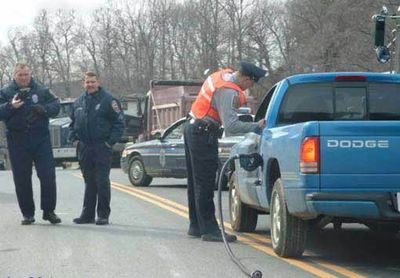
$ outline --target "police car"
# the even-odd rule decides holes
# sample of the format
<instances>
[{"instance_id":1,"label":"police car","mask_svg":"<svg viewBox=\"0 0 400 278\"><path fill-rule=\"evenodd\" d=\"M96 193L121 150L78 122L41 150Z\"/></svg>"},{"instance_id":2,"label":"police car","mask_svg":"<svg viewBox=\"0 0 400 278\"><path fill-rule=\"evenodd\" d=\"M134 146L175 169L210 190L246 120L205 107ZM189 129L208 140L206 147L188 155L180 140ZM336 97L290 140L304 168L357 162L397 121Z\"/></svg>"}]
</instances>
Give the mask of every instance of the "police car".
<instances>
[{"instance_id":1,"label":"police car","mask_svg":"<svg viewBox=\"0 0 400 278\"><path fill-rule=\"evenodd\" d=\"M150 185L154 177L173 178L186 178L187 176L183 132L184 128L185 118L181 118L168 127L160 137L160 138L149 141L127 145L123 151L121 157L121 169L128 174L130 182L135 186L146 186ZM232 146L243 138L242 136L223 137L219 141L219 149L220 167L228 159L230 152Z\"/></svg>"}]
</instances>

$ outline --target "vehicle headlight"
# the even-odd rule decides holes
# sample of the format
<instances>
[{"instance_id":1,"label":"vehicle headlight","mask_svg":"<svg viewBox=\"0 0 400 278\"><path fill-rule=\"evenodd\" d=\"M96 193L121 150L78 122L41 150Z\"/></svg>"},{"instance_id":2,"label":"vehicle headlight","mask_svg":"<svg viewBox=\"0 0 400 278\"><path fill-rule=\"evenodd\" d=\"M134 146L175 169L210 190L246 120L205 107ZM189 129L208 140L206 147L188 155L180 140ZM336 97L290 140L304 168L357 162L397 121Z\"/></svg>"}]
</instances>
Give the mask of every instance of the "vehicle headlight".
<instances>
[{"instance_id":1,"label":"vehicle headlight","mask_svg":"<svg viewBox=\"0 0 400 278\"><path fill-rule=\"evenodd\" d=\"M131 152L131 151L124 149L121 155L122 158L126 158Z\"/></svg>"},{"instance_id":2,"label":"vehicle headlight","mask_svg":"<svg viewBox=\"0 0 400 278\"><path fill-rule=\"evenodd\" d=\"M227 155L229 156L231 149L230 147L219 147L219 148L218 150L220 155Z\"/></svg>"}]
</instances>

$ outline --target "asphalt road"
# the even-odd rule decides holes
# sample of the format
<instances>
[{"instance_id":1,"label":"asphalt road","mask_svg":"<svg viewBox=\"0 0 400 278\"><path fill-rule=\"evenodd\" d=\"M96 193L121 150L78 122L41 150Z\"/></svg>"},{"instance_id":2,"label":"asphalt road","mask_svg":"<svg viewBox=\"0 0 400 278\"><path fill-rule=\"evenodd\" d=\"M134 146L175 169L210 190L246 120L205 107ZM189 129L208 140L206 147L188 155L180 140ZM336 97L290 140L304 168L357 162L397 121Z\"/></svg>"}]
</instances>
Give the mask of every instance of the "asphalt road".
<instances>
[{"instance_id":1,"label":"asphalt road","mask_svg":"<svg viewBox=\"0 0 400 278\"><path fill-rule=\"evenodd\" d=\"M110 226L77 225L72 222L73 218L79 216L83 195L83 181L78 170L61 170L57 170L58 192L57 212L63 220L62 224L54 226L41 219L38 179L34 178L35 199L37 210L35 224L30 226L20 226L21 216L17 204L10 171L0 171L0 278L4 278L113 277L245 277L229 259L222 243L210 243L186 236L188 223L187 216L185 180L167 179L156 179L149 188L137 188L130 186L126 175L120 169L113 169L111 177L113 184ZM260 269L266 277L400 277L400 238L382 238L360 225L345 225L341 231L335 231L330 227L318 232L312 232L309 237L305 254L301 260L289 260L276 257L272 250L269 234L269 218L265 215L260 217L256 232L251 234L239 234L239 241L231 246L241 261L251 270ZM228 222L226 192L224 192L225 221Z\"/></svg>"}]
</instances>

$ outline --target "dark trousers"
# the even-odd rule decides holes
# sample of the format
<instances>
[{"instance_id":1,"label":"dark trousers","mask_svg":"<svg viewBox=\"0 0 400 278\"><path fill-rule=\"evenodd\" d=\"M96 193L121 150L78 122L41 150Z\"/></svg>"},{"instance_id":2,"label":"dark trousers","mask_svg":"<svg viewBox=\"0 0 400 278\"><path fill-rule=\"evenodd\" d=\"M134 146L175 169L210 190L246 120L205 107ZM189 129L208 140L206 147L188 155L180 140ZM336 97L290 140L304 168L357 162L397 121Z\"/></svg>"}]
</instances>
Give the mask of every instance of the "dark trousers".
<instances>
[{"instance_id":1,"label":"dark trousers","mask_svg":"<svg viewBox=\"0 0 400 278\"><path fill-rule=\"evenodd\" d=\"M218 166L218 137L215 132L207 131L203 128L195 123L191 124L188 120L185 125L184 136L185 146L186 162L188 174L188 200L190 227L199 230L201 234L209 233L218 230L218 225L215 217L214 192L216 177L216 173Z\"/></svg>"},{"instance_id":2,"label":"dark trousers","mask_svg":"<svg viewBox=\"0 0 400 278\"><path fill-rule=\"evenodd\" d=\"M110 207L111 192L109 175L111 166L112 150L103 143L95 144L84 144L80 141L78 149L78 157L85 184L85 189L82 213L80 217L87 219L95 219L96 205L97 203L97 216L101 218L108 218L111 210Z\"/></svg>"},{"instance_id":3,"label":"dark trousers","mask_svg":"<svg viewBox=\"0 0 400 278\"><path fill-rule=\"evenodd\" d=\"M41 132L32 133L20 132L8 132L7 139L13 175L16 191L19 206L21 211L24 216L34 216L35 208L33 197L32 182L32 167L34 163L38 177L40 181L41 193L41 209L45 212L50 212L55 210L56 204L56 181L54 159L50 139L48 132L41 133Z\"/></svg>"}]
</instances>

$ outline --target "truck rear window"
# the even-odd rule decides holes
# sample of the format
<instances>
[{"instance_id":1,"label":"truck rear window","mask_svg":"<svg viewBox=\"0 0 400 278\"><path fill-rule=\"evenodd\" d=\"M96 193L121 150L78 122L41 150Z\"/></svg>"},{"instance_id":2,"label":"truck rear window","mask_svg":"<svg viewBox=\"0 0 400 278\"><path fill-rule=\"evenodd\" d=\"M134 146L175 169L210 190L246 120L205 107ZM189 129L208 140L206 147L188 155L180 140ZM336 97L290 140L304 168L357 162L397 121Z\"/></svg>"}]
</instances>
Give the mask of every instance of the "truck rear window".
<instances>
[{"instance_id":1,"label":"truck rear window","mask_svg":"<svg viewBox=\"0 0 400 278\"><path fill-rule=\"evenodd\" d=\"M335 86L331 83L318 83L316 84L303 84L291 86L285 95L284 99L280 108L278 119L278 124L290 124L308 121L354 120L400 120L400 85L388 83L364 83L352 84L347 86Z\"/></svg>"}]
</instances>

